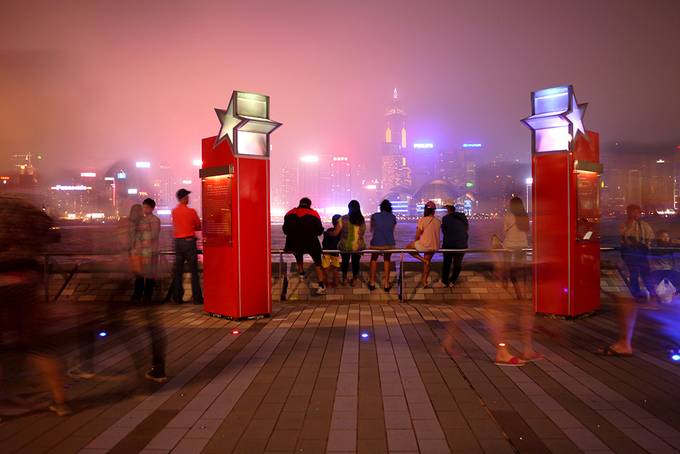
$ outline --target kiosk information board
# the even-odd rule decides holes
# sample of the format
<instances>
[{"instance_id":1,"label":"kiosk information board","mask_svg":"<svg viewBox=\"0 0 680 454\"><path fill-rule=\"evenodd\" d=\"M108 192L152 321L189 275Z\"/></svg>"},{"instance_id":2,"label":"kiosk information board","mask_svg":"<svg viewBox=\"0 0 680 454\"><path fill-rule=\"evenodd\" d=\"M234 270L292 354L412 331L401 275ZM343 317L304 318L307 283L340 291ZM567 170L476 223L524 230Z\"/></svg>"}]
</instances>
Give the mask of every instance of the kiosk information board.
<instances>
[{"instance_id":1,"label":"kiosk information board","mask_svg":"<svg viewBox=\"0 0 680 454\"><path fill-rule=\"evenodd\" d=\"M215 245L225 245L231 243L232 239L232 189L233 179L229 174L221 176L207 177L202 180L202 192L204 219L203 220L203 232L204 244Z\"/></svg>"}]
</instances>

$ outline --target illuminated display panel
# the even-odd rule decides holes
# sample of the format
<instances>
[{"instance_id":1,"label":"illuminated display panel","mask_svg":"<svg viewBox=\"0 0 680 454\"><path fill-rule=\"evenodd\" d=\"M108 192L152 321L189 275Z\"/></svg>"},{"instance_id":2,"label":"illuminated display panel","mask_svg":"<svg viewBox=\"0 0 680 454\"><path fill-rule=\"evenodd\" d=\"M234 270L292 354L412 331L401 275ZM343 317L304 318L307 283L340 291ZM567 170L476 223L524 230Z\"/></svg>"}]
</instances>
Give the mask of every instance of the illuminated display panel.
<instances>
[{"instance_id":1,"label":"illuminated display panel","mask_svg":"<svg viewBox=\"0 0 680 454\"><path fill-rule=\"evenodd\" d=\"M236 144L238 154L254 156L268 156L267 143L267 135L259 133L246 131L242 130L238 130Z\"/></svg>"},{"instance_id":2,"label":"illuminated display panel","mask_svg":"<svg viewBox=\"0 0 680 454\"><path fill-rule=\"evenodd\" d=\"M207 177L202 180L203 192L202 191L203 209L204 216L203 223L203 235L205 244L211 246L231 244L232 238L232 189L233 179L231 175L222 175L213 177Z\"/></svg>"},{"instance_id":3,"label":"illuminated display panel","mask_svg":"<svg viewBox=\"0 0 680 454\"><path fill-rule=\"evenodd\" d=\"M568 126L545 129L539 129L535 131L535 148L536 152L564 151L569 149L569 144L572 138L571 137Z\"/></svg>"},{"instance_id":4,"label":"illuminated display panel","mask_svg":"<svg viewBox=\"0 0 680 454\"><path fill-rule=\"evenodd\" d=\"M254 93L237 92L236 109L236 115L241 116L263 118L268 118L268 101L266 96Z\"/></svg>"},{"instance_id":5,"label":"illuminated display panel","mask_svg":"<svg viewBox=\"0 0 680 454\"><path fill-rule=\"evenodd\" d=\"M600 199L599 195L600 179L600 174L593 172L578 172L576 175L577 199L577 239L584 240L600 240L600 234L599 221L600 217Z\"/></svg>"},{"instance_id":6,"label":"illuminated display panel","mask_svg":"<svg viewBox=\"0 0 680 454\"><path fill-rule=\"evenodd\" d=\"M569 86L562 86L536 91L533 100L534 104L533 108L534 110L533 114L537 115L549 113L555 113L566 112L569 107Z\"/></svg>"}]
</instances>

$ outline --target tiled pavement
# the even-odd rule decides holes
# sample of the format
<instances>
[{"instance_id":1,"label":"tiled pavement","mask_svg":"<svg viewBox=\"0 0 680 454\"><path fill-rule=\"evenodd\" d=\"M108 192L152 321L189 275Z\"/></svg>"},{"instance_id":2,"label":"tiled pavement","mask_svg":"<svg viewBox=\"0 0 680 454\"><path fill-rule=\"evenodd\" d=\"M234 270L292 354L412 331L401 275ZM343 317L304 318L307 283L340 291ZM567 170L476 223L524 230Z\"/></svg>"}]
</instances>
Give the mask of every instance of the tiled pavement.
<instances>
[{"instance_id":1,"label":"tiled pavement","mask_svg":"<svg viewBox=\"0 0 680 454\"><path fill-rule=\"evenodd\" d=\"M308 453L323 452L398 453L613 452L676 452L680 446L680 367L667 359L679 316L675 308L641 312L635 344L640 348L635 358L602 358L591 351L615 338L617 326L614 308L606 304L601 314L577 322L538 317L535 328L536 347L547 359L519 368L499 368L491 362L494 351L485 322L500 313L483 300L466 302L403 304L384 302L332 303L279 303L270 319L236 322L206 317L197 307L168 305L158 309L167 328L169 383L157 386L136 378L128 350L146 355L148 339L131 329L110 335L98 345L97 370L102 377L91 381L69 381L68 394L77 413L64 419L42 412L0 422L0 452L171 453ZM512 320L518 303L505 300L500 311ZM519 346L515 324L510 324L509 344ZM127 347L118 341L128 339Z\"/></svg>"}]
</instances>

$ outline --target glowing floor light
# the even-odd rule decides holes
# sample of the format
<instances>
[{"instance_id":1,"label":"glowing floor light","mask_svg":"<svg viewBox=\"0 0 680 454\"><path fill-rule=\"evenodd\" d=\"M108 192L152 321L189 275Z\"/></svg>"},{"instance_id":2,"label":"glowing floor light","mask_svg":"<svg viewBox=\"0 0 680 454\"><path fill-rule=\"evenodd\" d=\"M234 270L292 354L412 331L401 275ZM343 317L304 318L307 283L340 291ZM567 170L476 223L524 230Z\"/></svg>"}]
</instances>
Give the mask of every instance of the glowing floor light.
<instances>
[{"instance_id":1,"label":"glowing floor light","mask_svg":"<svg viewBox=\"0 0 680 454\"><path fill-rule=\"evenodd\" d=\"M107 332L106 331L102 331L98 333L99 337L105 337L107 336Z\"/></svg>"},{"instance_id":2,"label":"glowing floor light","mask_svg":"<svg viewBox=\"0 0 680 454\"><path fill-rule=\"evenodd\" d=\"M240 331L238 329L234 329L230 332L234 335L236 335L240 334Z\"/></svg>"},{"instance_id":3,"label":"glowing floor light","mask_svg":"<svg viewBox=\"0 0 680 454\"><path fill-rule=\"evenodd\" d=\"M680 354L676 354L678 353L671 355L671 359L674 361L680 361Z\"/></svg>"},{"instance_id":4,"label":"glowing floor light","mask_svg":"<svg viewBox=\"0 0 680 454\"><path fill-rule=\"evenodd\" d=\"M361 336L363 339L367 339L369 337L368 333L362 333Z\"/></svg>"}]
</instances>

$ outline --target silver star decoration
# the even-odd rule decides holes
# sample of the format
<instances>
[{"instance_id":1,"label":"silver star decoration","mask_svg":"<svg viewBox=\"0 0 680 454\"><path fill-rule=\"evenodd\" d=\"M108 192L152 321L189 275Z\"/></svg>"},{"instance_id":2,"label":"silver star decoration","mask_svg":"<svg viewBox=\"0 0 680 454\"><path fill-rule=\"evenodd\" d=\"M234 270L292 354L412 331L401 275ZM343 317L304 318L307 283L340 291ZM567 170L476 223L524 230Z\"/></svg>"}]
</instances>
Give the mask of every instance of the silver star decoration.
<instances>
[{"instance_id":1,"label":"silver star decoration","mask_svg":"<svg viewBox=\"0 0 680 454\"><path fill-rule=\"evenodd\" d=\"M574 140L580 131L585 137L585 128L583 123L583 119L588 103L578 104L575 97L572 94L572 110L565 116L572 125L572 137Z\"/></svg>"},{"instance_id":2,"label":"silver star decoration","mask_svg":"<svg viewBox=\"0 0 680 454\"><path fill-rule=\"evenodd\" d=\"M233 149L234 143L234 128L240 124L242 120L234 115L233 110L233 96L229 103L227 110L215 109L215 111L221 124L215 143L215 147L221 143L227 137L230 145Z\"/></svg>"}]
</instances>

